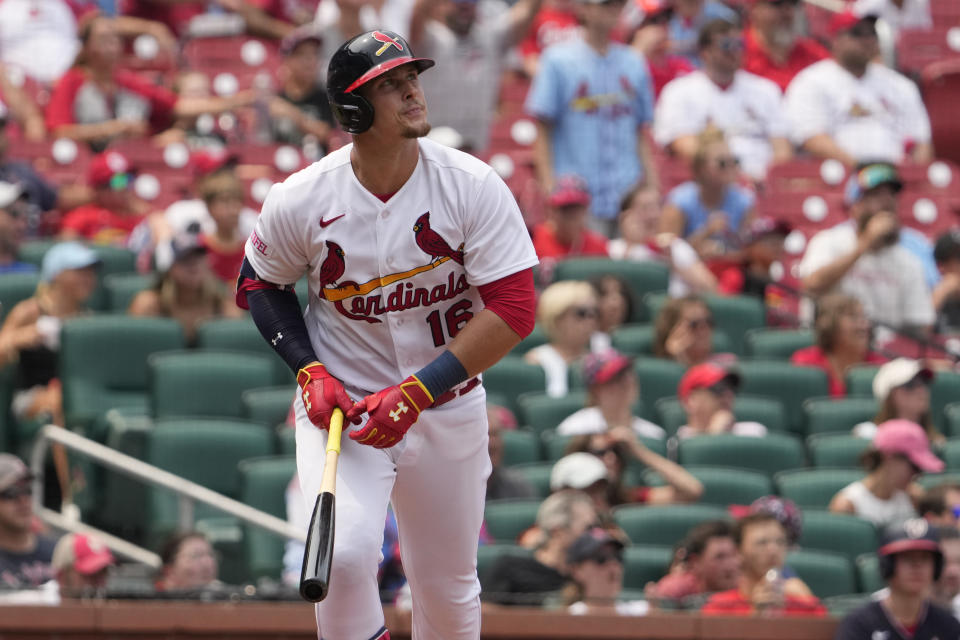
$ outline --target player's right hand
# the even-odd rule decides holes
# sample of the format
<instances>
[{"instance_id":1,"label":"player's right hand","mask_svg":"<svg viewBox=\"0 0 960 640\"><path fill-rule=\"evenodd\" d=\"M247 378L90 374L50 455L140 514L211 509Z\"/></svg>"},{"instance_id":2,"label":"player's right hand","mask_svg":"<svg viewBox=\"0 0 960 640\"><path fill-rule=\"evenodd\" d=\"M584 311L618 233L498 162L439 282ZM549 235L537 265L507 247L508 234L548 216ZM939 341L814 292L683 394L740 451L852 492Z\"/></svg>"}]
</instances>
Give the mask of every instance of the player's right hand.
<instances>
[{"instance_id":1,"label":"player's right hand","mask_svg":"<svg viewBox=\"0 0 960 640\"><path fill-rule=\"evenodd\" d=\"M328 429L333 410L338 407L346 414L354 404L347 394L341 382L330 374L320 362L314 362L303 367L297 374L297 382L301 390L301 398L309 418L314 425L322 429ZM359 425L362 420L358 417L349 421Z\"/></svg>"}]
</instances>

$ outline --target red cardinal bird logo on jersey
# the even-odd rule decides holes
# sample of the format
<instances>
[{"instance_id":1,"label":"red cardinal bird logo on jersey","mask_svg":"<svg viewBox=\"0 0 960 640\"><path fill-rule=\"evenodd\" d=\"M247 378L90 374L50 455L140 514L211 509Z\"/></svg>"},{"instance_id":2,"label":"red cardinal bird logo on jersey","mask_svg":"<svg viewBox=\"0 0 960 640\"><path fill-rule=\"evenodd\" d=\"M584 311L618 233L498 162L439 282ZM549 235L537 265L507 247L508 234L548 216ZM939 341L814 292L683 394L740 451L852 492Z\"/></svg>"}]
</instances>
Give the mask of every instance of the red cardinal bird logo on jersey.
<instances>
[{"instance_id":1,"label":"red cardinal bird logo on jersey","mask_svg":"<svg viewBox=\"0 0 960 640\"><path fill-rule=\"evenodd\" d=\"M344 274L345 266L344 251L337 243L327 240L326 245L328 252L327 256L322 263L318 277L322 288L330 285L336 285L337 280Z\"/></svg>"},{"instance_id":2,"label":"red cardinal bird logo on jersey","mask_svg":"<svg viewBox=\"0 0 960 640\"><path fill-rule=\"evenodd\" d=\"M430 255L434 261L442 257L447 257L459 264L463 265L464 263L462 250L454 250L449 245L439 234L431 229L429 221L430 212L426 212L419 217L413 227L416 243L421 250Z\"/></svg>"}]
</instances>

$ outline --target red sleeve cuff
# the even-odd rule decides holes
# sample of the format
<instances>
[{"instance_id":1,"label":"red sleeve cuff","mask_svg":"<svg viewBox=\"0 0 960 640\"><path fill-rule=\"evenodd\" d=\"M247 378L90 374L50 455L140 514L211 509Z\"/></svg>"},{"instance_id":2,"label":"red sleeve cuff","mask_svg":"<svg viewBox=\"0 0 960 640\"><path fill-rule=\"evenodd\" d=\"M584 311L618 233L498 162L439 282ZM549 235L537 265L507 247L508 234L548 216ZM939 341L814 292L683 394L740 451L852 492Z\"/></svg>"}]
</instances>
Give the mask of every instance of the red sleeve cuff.
<instances>
[{"instance_id":1,"label":"red sleeve cuff","mask_svg":"<svg viewBox=\"0 0 960 640\"><path fill-rule=\"evenodd\" d=\"M479 286L478 290L485 307L495 313L506 322L509 327L522 338L530 334L534 328L535 320L535 293L532 268L528 268L492 282Z\"/></svg>"}]
</instances>

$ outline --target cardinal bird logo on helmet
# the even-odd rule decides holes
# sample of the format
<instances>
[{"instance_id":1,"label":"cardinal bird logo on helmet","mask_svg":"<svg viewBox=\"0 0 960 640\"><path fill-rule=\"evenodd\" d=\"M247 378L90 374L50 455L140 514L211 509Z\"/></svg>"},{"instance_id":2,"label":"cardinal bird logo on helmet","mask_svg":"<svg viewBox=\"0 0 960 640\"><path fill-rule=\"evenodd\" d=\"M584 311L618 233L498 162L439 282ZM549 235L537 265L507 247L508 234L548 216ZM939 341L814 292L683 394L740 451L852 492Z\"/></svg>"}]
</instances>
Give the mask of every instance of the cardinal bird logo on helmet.
<instances>
[{"instance_id":1,"label":"cardinal bird logo on helmet","mask_svg":"<svg viewBox=\"0 0 960 640\"><path fill-rule=\"evenodd\" d=\"M373 54L379 58L390 46L394 46L399 51L403 52L403 46L395 39L379 31L375 31L370 35L377 41L384 44Z\"/></svg>"},{"instance_id":2,"label":"cardinal bird logo on helmet","mask_svg":"<svg viewBox=\"0 0 960 640\"><path fill-rule=\"evenodd\" d=\"M431 255L433 262L445 256L463 266L464 263L462 250L454 250L449 245L439 234L430 227L429 212L425 212L417 220L413 227L416 242L419 248L426 253Z\"/></svg>"}]
</instances>

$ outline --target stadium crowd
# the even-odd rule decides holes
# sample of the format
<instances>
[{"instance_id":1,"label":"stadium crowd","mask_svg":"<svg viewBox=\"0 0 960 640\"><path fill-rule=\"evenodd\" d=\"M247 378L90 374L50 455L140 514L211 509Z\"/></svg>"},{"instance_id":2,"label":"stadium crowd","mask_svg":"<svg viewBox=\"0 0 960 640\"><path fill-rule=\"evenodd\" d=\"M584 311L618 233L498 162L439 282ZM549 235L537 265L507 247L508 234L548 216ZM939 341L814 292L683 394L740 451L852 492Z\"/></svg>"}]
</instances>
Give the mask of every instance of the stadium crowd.
<instances>
[{"instance_id":1,"label":"stadium crowd","mask_svg":"<svg viewBox=\"0 0 960 640\"><path fill-rule=\"evenodd\" d=\"M325 92L326 61L341 41L367 28L386 28L408 35L414 52L440 62L423 80L435 140L487 159L517 195L539 257L537 329L486 375L492 470L478 564L486 606L534 605L639 616L657 607L715 614L848 615L836 637L861 638L887 627L957 638L960 612L960 475L960 349L953 334L960 326L960 171L956 149L938 143L923 69L906 45L915 32L944 40L932 59L959 59L960 13L950 0L854 0L835 13L799 0L363 0L3 0L0 5L0 476L0 602L34 588L42 601L107 594L189 596L250 582L295 586L303 550L198 508L195 530L178 523L175 499L55 449L41 484L23 463L41 426L52 422L305 527L294 466L290 412L294 383L235 301L231 289L268 186L350 140L335 124ZM134 573L92 533L49 537L33 505L75 505L85 521L159 552L162 567L152 576ZM381 583L385 600L409 607L392 513L385 524Z\"/></svg>"}]
</instances>

